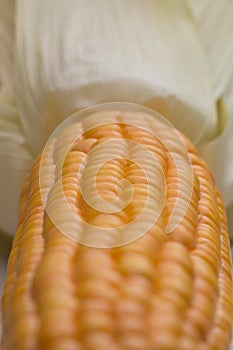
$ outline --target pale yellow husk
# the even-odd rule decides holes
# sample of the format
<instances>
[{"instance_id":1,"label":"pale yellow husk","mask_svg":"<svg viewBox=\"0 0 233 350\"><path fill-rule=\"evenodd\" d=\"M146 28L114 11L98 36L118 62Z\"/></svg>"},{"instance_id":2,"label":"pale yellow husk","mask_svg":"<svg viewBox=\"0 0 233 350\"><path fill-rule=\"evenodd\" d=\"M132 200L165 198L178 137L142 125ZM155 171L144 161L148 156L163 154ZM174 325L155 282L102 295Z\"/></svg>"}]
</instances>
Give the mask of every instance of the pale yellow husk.
<instances>
[{"instance_id":1,"label":"pale yellow husk","mask_svg":"<svg viewBox=\"0 0 233 350\"><path fill-rule=\"evenodd\" d=\"M233 148L233 61L233 2L230 0L224 0L220 1L216 0L196 0L188 0L189 4L197 23L200 35L206 55L209 69L209 75L212 83L215 100L219 107L219 123L218 132L215 138L210 142L205 142L200 149L201 153L210 165L214 173L215 177L224 199L225 204L228 208L229 221L231 229L233 229L233 205L231 204L233 199L233 164L232 160Z\"/></svg>"}]
</instances>

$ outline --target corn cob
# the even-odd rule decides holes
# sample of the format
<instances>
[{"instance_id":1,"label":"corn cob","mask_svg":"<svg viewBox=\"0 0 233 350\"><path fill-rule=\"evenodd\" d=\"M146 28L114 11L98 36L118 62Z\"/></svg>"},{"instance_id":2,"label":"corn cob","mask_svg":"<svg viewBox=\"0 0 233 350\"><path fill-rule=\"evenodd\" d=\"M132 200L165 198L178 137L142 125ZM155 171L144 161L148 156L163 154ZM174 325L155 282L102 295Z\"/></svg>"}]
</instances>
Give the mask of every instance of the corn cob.
<instances>
[{"instance_id":1,"label":"corn cob","mask_svg":"<svg viewBox=\"0 0 233 350\"><path fill-rule=\"evenodd\" d=\"M63 350L103 350L227 350L230 343L232 320L232 280L229 244L224 206L210 171L193 146L183 135L179 134L187 152L176 142L177 132L162 125L148 114L122 112L100 112L93 117L72 125L63 130L37 159L23 188L20 204L19 222L8 264L8 273L2 302L3 318L2 346L4 350L32 350L36 349ZM64 225L62 231L57 223L71 225L72 221L63 211L56 188L59 178L62 182L64 196L71 210L80 220L80 225L74 225L72 237L66 234ZM146 222L152 218L153 224L147 232L128 244L123 244L132 223L144 209L145 213L141 220ZM121 207L121 201L114 202L118 194L117 183L126 179L133 189L131 200L125 207ZM143 157L139 167L135 162L137 149L124 140L129 140L142 147L157 160L153 162ZM100 167L96 176L96 187L92 190L93 166L106 154L113 158ZM102 212L91 204L98 202L97 194L116 211ZM93 247L82 244L86 237L94 238L85 224L91 224L98 238ZM74 141L64 158L63 148L81 130L82 136ZM174 211L178 198L187 205L187 210ZM178 224L168 232L167 227L172 214ZM155 136L163 129L168 146ZM104 235L105 227L113 228L112 235ZM149 182L151 186L151 200L147 203ZM99 240L106 247L102 250L95 244ZM101 125L93 126L92 120L101 120ZM191 179L187 174L190 165L193 173ZM43 157L43 177L39 176ZM97 145L108 144L99 151ZM120 227L126 227L123 238ZM46 205L50 208L53 218L49 214ZM109 148L109 139L114 148Z\"/></svg>"}]
</instances>

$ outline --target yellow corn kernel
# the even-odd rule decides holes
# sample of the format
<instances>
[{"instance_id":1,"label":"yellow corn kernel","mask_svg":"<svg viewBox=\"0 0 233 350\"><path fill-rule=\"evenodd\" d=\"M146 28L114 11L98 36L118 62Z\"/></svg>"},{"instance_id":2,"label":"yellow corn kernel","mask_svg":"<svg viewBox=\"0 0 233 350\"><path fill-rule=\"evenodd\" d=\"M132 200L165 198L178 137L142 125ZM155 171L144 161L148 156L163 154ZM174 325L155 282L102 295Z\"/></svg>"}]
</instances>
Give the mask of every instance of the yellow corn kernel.
<instances>
[{"instance_id":1,"label":"yellow corn kernel","mask_svg":"<svg viewBox=\"0 0 233 350\"><path fill-rule=\"evenodd\" d=\"M91 118L66 128L37 160L23 188L20 205L20 218L9 261L7 278L2 302L3 318L2 350L66 350L223 350L227 350L231 339L232 313L232 282L230 253L225 212L221 198L209 169L188 140L171 128L164 128L161 135L161 125L150 115L118 112L105 112L102 117L110 123L93 127ZM84 129L82 136L76 140L65 156L63 150L76 130ZM62 195L72 212L80 221L75 222L66 215ZM142 231L140 237L135 236L136 228ZM59 179L62 183L63 192L59 192ZM62 231L57 223L73 234ZM184 147L175 141L178 136ZM192 179L188 174L189 166L192 171ZM86 236L90 246L84 244ZM101 112L94 117L100 120ZM170 218L177 225L171 226ZM153 223L148 229L147 222ZM137 225L133 223L139 218ZM165 146L168 139L169 147Z\"/></svg>"}]
</instances>

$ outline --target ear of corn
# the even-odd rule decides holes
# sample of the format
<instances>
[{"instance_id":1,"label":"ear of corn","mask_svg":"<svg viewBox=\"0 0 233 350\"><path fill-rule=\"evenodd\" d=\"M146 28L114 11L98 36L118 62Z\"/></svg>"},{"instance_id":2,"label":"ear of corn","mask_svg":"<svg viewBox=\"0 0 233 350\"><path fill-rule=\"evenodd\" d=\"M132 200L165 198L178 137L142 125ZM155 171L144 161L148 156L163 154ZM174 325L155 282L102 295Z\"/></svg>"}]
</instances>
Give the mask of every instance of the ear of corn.
<instances>
[{"instance_id":1,"label":"ear of corn","mask_svg":"<svg viewBox=\"0 0 233 350\"><path fill-rule=\"evenodd\" d=\"M188 140L182 136L191 164L193 175L191 181L187 176L188 162L178 143L174 143L174 130L166 130L166 138L173 146L171 151L147 129L159 132L158 123L148 115L129 115L127 119L125 113L108 113L97 116L112 123L87 130L88 120L66 128L37 160L24 186L21 198L19 223L9 261L8 272L3 299L3 349L31 350L36 349L62 350L66 349L153 350L227 350L231 340L232 310L232 283L230 254L225 212L220 195L209 170ZM159 217L146 233L133 242L114 248L101 249L80 244L61 232L48 214L41 196L46 196L47 206L53 209L59 224L72 225L72 220L64 214L56 187L59 179L62 180L64 195L73 213L80 218L81 225L74 225L74 232L80 237L91 235L85 224L94 226L99 239L108 244L113 241L122 242L117 234L122 226L128 227L146 206L146 211L141 220L142 228L144 223L154 217ZM122 179L129 180L134 191L130 203L123 207L113 212L101 212L92 207L97 191L102 198L110 204L117 196L117 185ZM121 147L112 148L108 146L98 153L98 146L109 140L121 141L127 139L141 145L156 158L156 162L150 162L144 156L141 168L135 162L137 149L120 142ZM92 165L110 153L112 160L104 163L96 177L96 191L91 191ZM64 147L80 129L84 131L83 136L74 142L62 165L61 160ZM168 221L173 213L178 224L167 234ZM103 235L105 226L114 228L112 236ZM152 196L147 207L148 183L151 183ZM179 209L186 201L188 205L185 212L180 213ZM43 178L38 175L43 157ZM178 159L180 178L174 162L174 158ZM180 207L175 210L178 197L182 199ZM164 199L164 206L160 212L160 201ZM162 169L164 180L159 174L158 168ZM192 189L190 199L187 194L191 185ZM131 119L134 125L123 124ZM163 192L163 179L167 190Z\"/></svg>"}]
</instances>

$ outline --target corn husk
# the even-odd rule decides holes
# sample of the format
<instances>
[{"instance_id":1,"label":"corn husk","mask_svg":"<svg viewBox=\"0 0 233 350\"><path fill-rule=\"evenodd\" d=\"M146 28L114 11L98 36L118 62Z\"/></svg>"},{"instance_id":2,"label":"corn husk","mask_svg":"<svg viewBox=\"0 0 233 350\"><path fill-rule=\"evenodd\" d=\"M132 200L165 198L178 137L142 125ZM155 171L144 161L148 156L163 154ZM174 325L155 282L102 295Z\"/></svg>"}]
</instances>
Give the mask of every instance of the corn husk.
<instances>
[{"instance_id":1,"label":"corn husk","mask_svg":"<svg viewBox=\"0 0 233 350\"><path fill-rule=\"evenodd\" d=\"M30 168L33 161L33 157L28 148L15 108L0 101L0 162L1 166L0 187L1 191L0 200L0 218L1 222L0 227L1 231L9 232L13 234L13 230L15 230L18 217L18 202L23 182ZM6 244L2 234L0 234L0 245Z\"/></svg>"},{"instance_id":2,"label":"corn husk","mask_svg":"<svg viewBox=\"0 0 233 350\"><path fill-rule=\"evenodd\" d=\"M94 0L89 2L85 0L58 0L41 1L19 0L17 8L17 51L16 64L17 102L19 106L19 114L27 141L31 150L37 154L50 134L61 121L75 111L87 106L103 102L116 101L134 102L148 106L159 111L185 133L196 145L215 136L217 125L217 116L213 99L204 53L197 34L195 24L185 1L123 0Z\"/></svg>"},{"instance_id":3,"label":"corn husk","mask_svg":"<svg viewBox=\"0 0 233 350\"><path fill-rule=\"evenodd\" d=\"M0 94L5 96L3 97L9 101L13 100L13 52L14 30L14 0L0 0Z\"/></svg>"},{"instance_id":4,"label":"corn husk","mask_svg":"<svg viewBox=\"0 0 233 350\"><path fill-rule=\"evenodd\" d=\"M226 92L227 88L233 85L233 61L232 57L233 53L233 42L232 38L233 32L233 4L232 0L188 0L190 7L197 22L197 26L206 55L214 93L215 101L219 100Z\"/></svg>"},{"instance_id":5,"label":"corn husk","mask_svg":"<svg viewBox=\"0 0 233 350\"><path fill-rule=\"evenodd\" d=\"M216 0L196 0L198 1L189 0L189 4L191 8L198 25L200 35L206 55L212 84L215 101L218 107L218 130L216 136L209 142L204 142L200 149L202 155L212 168L216 181L220 189L224 199L225 205L229 206L233 199L233 164L232 160L233 148L233 61L233 2L230 0L224 0L220 1ZM229 216L233 215L232 208ZM233 221L232 217L229 221Z\"/></svg>"}]
</instances>

